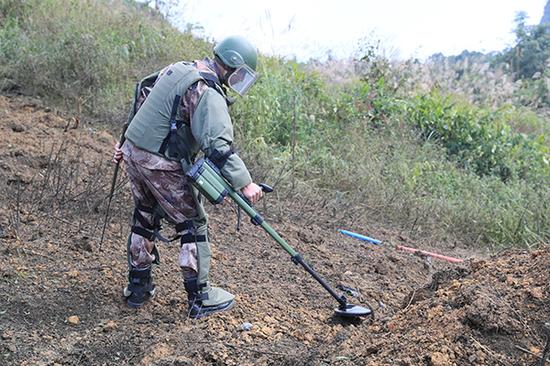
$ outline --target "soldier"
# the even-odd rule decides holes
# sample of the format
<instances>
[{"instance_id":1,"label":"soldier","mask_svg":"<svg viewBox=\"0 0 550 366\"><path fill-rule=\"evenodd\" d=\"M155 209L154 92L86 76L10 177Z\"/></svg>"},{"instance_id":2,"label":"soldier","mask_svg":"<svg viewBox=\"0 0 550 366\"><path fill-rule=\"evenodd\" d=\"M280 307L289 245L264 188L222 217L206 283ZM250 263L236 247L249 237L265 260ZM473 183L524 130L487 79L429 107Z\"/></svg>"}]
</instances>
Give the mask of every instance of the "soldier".
<instances>
[{"instance_id":1,"label":"soldier","mask_svg":"<svg viewBox=\"0 0 550 366\"><path fill-rule=\"evenodd\" d=\"M225 39L214 47L214 57L192 62L177 62L142 80L136 89L136 99L129 117L129 125L125 133L126 140L122 146L116 145L113 159L116 163L123 159L129 179L135 204L132 226L128 241L129 282L124 291L129 307L138 308L155 292L151 270L152 264L159 260L155 239L162 238L159 234L159 211L166 220L175 225L176 231L181 235L179 261L188 298L189 317L198 318L220 311L229 310L234 304L234 295L220 288L212 287L209 282L211 252L207 232L207 218L198 193L187 180L185 173L193 163L200 150L219 168L223 176L253 204L263 196L261 188L253 182L248 171L240 157L232 149L233 129L228 110L231 101L226 93L226 86L243 96L256 80L257 51L248 40L238 36L232 36Z\"/></svg>"}]
</instances>

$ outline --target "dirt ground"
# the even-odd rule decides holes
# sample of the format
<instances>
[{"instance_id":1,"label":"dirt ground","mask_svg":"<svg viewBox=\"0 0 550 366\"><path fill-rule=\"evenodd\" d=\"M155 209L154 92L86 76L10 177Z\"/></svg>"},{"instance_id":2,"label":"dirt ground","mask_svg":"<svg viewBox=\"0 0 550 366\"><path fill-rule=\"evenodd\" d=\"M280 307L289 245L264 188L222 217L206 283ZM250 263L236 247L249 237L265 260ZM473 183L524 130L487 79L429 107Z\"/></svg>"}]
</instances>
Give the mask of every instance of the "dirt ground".
<instances>
[{"instance_id":1,"label":"dirt ground","mask_svg":"<svg viewBox=\"0 0 550 366\"><path fill-rule=\"evenodd\" d=\"M262 231L244 219L240 231L236 231L235 205L208 206L210 217L210 235L214 246L212 282L237 295L237 306L229 312L197 320L188 320L182 281L177 262L178 245L160 245L162 264L154 269L157 295L139 311L126 308L121 292L127 280L125 245L132 205L123 173L111 208L112 214L101 249L99 243L112 171L109 159L116 134L77 123L79 119L61 115L28 98L0 96L0 291L0 365L448 365L537 365L547 340L542 325L550 320L550 245L530 251L509 250L490 256L470 253L466 250L416 242L399 233L373 226L368 233L357 227L349 228L383 240L383 246L371 245L340 235L332 225L324 224L322 211L315 222L292 222L271 213L276 203L268 199L260 206L274 227L332 286L344 285L357 289L359 297L347 296L354 303L372 307L375 316L359 321L345 321L334 316L335 300ZM413 246L467 259L464 263L455 264L395 250L396 245ZM243 323L252 323L252 330L242 330Z\"/></svg>"}]
</instances>

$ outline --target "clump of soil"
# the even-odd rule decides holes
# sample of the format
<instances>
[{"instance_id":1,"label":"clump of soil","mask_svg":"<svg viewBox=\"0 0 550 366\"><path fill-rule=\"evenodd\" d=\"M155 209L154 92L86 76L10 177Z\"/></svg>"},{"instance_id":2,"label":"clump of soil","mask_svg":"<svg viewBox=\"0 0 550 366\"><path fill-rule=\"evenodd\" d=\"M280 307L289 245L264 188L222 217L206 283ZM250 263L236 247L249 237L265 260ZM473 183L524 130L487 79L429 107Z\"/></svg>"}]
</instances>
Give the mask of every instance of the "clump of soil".
<instances>
[{"instance_id":1,"label":"clump of soil","mask_svg":"<svg viewBox=\"0 0 550 366\"><path fill-rule=\"evenodd\" d=\"M472 257L459 266L393 250L406 239L383 228L370 234L385 241L382 246L371 246L341 235L323 224L321 211L319 224L275 219L269 214L274 211L268 196L264 214L288 242L333 286L344 285L356 289L358 297L348 296L352 302L372 307L375 316L361 321L345 321L332 315L337 303L308 274L299 267L264 232L245 221L237 232L234 205L209 206L211 238L214 246L212 281L237 295L237 306L231 311L199 320L188 320L182 281L177 264L178 245L161 246L161 265L153 270L159 293L139 311L126 308L122 295L127 273L125 246L132 205L124 174L120 178L104 243L98 248L112 169L109 161L116 136L73 121L27 99L0 97L1 132L0 149L0 262L0 365L451 365L529 365L538 360L546 341L541 325L550 319L550 246L531 251L510 250L491 257Z\"/></svg>"}]
</instances>

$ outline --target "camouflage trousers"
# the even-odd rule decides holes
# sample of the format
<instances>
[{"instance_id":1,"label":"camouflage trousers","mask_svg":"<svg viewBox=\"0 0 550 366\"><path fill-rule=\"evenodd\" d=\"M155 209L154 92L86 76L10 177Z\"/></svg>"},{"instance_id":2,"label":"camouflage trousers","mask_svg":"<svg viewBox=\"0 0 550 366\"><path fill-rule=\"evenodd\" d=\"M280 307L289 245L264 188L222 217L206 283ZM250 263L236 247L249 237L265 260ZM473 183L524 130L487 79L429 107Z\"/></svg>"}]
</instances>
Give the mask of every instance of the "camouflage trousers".
<instances>
[{"instance_id":1,"label":"camouflage trousers","mask_svg":"<svg viewBox=\"0 0 550 366\"><path fill-rule=\"evenodd\" d=\"M206 235L207 220L203 209L185 175L179 162L171 161L136 147L130 141L126 141L122 147L125 166L136 208L143 207L162 211L165 219L175 225L191 219L194 224L194 229L187 229L178 234ZM150 266L155 260L155 243L142 236L132 232L129 241L129 261L132 267L143 268ZM178 262L186 277L195 275L198 271L197 247L196 243L187 243L181 245ZM153 225L153 214L140 210L139 212L149 225ZM142 224L134 216L132 225L143 228Z\"/></svg>"}]
</instances>

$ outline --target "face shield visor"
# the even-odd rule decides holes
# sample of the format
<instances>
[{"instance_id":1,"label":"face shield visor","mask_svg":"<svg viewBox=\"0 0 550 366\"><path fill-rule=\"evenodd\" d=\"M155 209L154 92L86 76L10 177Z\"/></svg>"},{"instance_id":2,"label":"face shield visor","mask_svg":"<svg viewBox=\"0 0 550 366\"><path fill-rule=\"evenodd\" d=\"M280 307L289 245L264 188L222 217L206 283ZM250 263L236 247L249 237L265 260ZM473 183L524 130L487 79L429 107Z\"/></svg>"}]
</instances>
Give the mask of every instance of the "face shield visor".
<instances>
[{"instance_id":1,"label":"face shield visor","mask_svg":"<svg viewBox=\"0 0 550 366\"><path fill-rule=\"evenodd\" d=\"M255 82L257 78L257 74L249 67L245 63L243 65L237 68L229 77L227 81L228 86L243 97L252 86Z\"/></svg>"}]
</instances>

